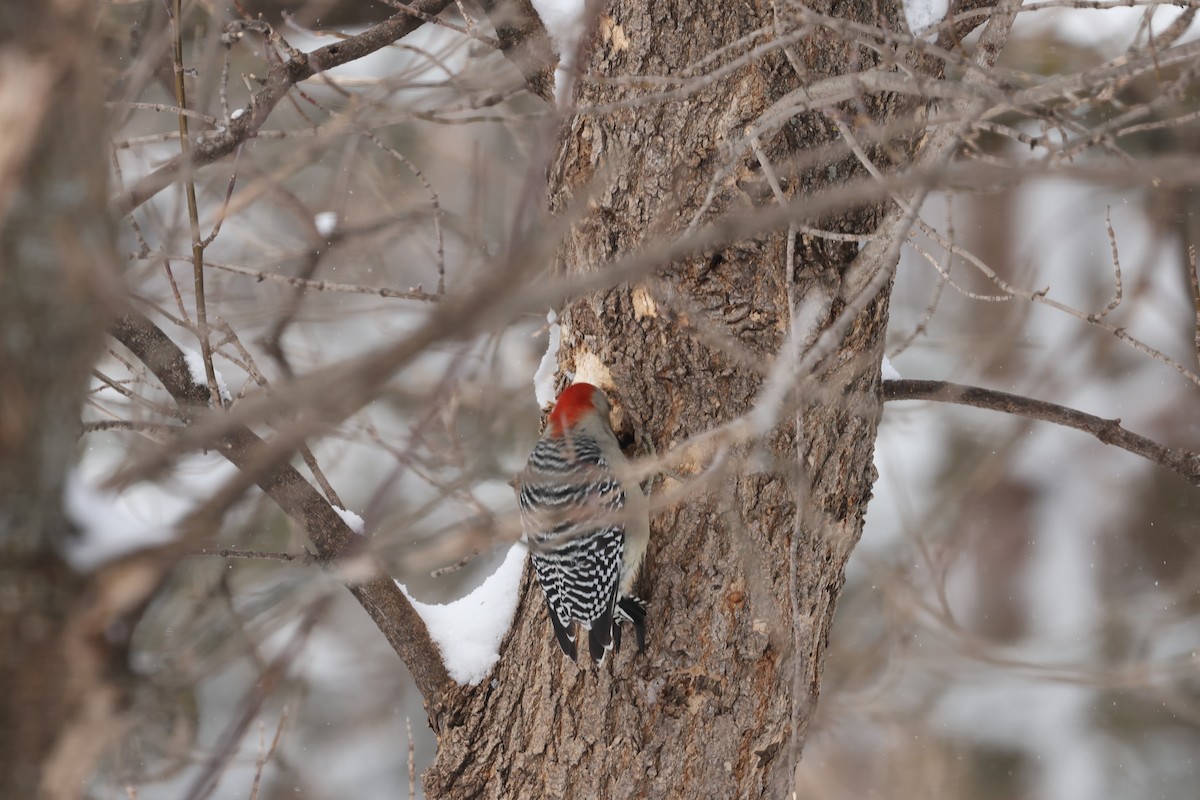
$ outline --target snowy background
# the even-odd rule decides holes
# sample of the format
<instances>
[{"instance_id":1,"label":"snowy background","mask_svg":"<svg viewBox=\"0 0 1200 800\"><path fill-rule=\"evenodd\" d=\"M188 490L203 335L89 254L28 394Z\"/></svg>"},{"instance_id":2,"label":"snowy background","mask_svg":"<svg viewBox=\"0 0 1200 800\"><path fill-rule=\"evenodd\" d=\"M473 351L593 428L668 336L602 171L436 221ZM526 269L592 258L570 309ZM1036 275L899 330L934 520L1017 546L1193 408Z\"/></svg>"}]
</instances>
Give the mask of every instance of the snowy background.
<instances>
[{"instance_id":1,"label":"snowy background","mask_svg":"<svg viewBox=\"0 0 1200 800\"><path fill-rule=\"evenodd\" d=\"M1195 620L1200 579L1200 496L1174 475L1077 432L946 404L892 403L886 408L875 457L880 475L833 632L820 707L800 772L807 798L1028 798L1035 800L1193 796L1200 779L1200 624ZM256 280L255 271L297 275L316 257L322 281L433 292L443 270L448 291L461 290L513 241L518 206L512 199L533 168L528 144L540 105L517 92L521 80L501 58L453 31L427 26L398 46L329 73L378 109L368 121L408 163L358 138L337 141L305 164L289 160L304 138L256 141L244 156L245 175L283 170L283 198L253 205L227 220L208 257L233 269L210 272L209 293L267 372L279 373L258 342L295 293L291 285ZM333 602L240 750L213 797L246 798L258 757L283 719L280 747L264 771L263 797L395 798L408 783L409 719L417 772L431 762L434 746L419 697L400 662L348 593L316 567L267 560L196 558L175 577L137 635L138 666L158 692L142 699L145 720L110 767L114 780L96 796L178 798L231 722L262 668L291 641L313 601L327 595ZM537 435L538 411L548 398L546 353L560 332L553 320L537 314L506 330L426 353L360 414L312 446L367 541L412 596L463 683L485 676L514 597L521 559L509 485ZM1106 216L1110 213L1124 268L1120 324L1189 365L1194 319L1182 248L1195 229L1194 199L1046 177L981 195L931 196L922 216L1018 285L1042 289L1082 309L1102 308L1114 292ZM904 253L894 294L888 353L899 375L983 385L1122 419L1126 426L1167 444L1200 447L1197 389L1170 368L1057 311L1019 301L986 304L946 288L925 333L908 343L935 290L937 272L911 248ZM70 556L82 567L171 534L172 524L229 476L230 467L215 454L191 456L161 480L108 496L95 486L138 446L126 431L99 431L86 436L67 502L89 536ZM308 292L284 338L290 368L300 373L405 336L429 311L420 302L348 292ZM1113 57L1134 41L1144 12L1130 9L1036 11L1022 17L1005 66L1034 72ZM236 507L217 545L300 553L305 541L270 502L254 495ZM181 195L164 192L136 215L146 233L187 254ZM137 293L171 315L175 304L160 261L134 259L128 276ZM117 150L126 184L177 152L166 139ZM93 423L145 413L99 380L84 414ZM202 228L212 226L229 176L217 166L202 175ZM252 383L246 364L218 356L224 388L235 397ZM151 137L164 128L161 116L132 114L116 138ZM461 92L489 95L497 82L513 94L499 109L462 103ZM915 32L936 23L945 8L922 2L906 9ZM304 90L327 109L343 108L350 97L311 81ZM279 107L280 129L298 129L322 111ZM262 68L250 46L235 56L234 74ZM975 291L989 290L957 259L951 275ZM285 29L293 46L309 50L329 40ZM482 533L447 550L441 546L450 532L476 528ZM448 574L438 571L473 550L479 554ZM100 369L117 376L125 369L114 354ZM1177 13L1164 8L1153 19L1158 31ZM936 245L918 236L915 243L940 259ZM137 252L137 234L127 229L125 247ZM229 107L246 102L234 83Z\"/></svg>"}]
</instances>

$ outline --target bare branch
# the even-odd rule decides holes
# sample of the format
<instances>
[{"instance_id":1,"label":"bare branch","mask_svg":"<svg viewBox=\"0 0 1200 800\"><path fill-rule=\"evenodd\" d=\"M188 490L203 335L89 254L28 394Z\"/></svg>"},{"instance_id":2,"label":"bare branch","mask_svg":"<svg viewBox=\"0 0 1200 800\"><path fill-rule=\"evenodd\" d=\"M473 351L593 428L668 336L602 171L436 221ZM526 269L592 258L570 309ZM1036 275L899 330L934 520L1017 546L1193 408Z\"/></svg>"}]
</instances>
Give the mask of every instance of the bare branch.
<instances>
[{"instance_id":1,"label":"bare branch","mask_svg":"<svg viewBox=\"0 0 1200 800\"><path fill-rule=\"evenodd\" d=\"M554 71L558 61L547 33L530 0L480 0L480 4L496 30L501 52L520 69L531 91L547 102L554 102Z\"/></svg>"},{"instance_id":2,"label":"bare branch","mask_svg":"<svg viewBox=\"0 0 1200 800\"><path fill-rule=\"evenodd\" d=\"M112 199L113 210L119 216L124 216L180 178L227 155L248 139L255 137L277 104L286 97L293 86L331 68L359 59L392 43L415 30L423 24L423 20L406 13L399 13L363 32L273 66L265 80L263 87L254 94L245 113L231 115L230 125L224 130L197 143L189 156L178 156L138 181L128 194ZM417 0L412 7L423 14L439 14L451 0Z\"/></svg>"},{"instance_id":3,"label":"bare branch","mask_svg":"<svg viewBox=\"0 0 1200 800\"><path fill-rule=\"evenodd\" d=\"M298 563L305 566L320 563L320 559L310 553L294 553L253 550L244 550L229 548L199 548L193 551L190 555L261 560L270 560L291 563Z\"/></svg>"},{"instance_id":4,"label":"bare branch","mask_svg":"<svg viewBox=\"0 0 1200 800\"><path fill-rule=\"evenodd\" d=\"M1123 300L1123 287L1119 251L1115 231L1112 225L1110 207L1106 211L1106 228L1111 248L1114 273L1114 292L1113 299L1099 313L1098 317L1103 317L1115 310Z\"/></svg>"},{"instance_id":5,"label":"bare branch","mask_svg":"<svg viewBox=\"0 0 1200 800\"><path fill-rule=\"evenodd\" d=\"M1197 260L1196 249L1194 245L1189 245L1187 251L1189 279L1192 291L1192 298L1195 314L1195 324L1194 347L1198 362L1200 364L1200 273L1197 268Z\"/></svg>"},{"instance_id":6,"label":"bare branch","mask_svg":"<svg viewBox=\"0 0 1200 800\"><path fill-rule=\"evenodd\" d=\"M1185 450L1166 447L1152 440L1129 431L1122 426L1120 419L1106 419L1056 404L994 390L942 381L916 380L884 381L881 394L885 401L914 400L934 400L999 411L1036 420L1050 422L1091 434L1103 443L1121 448L1174 471L1193 485L1200 486L1200 454Z\"/></svg>"},{"instance_id":7,"label":"bare branch","mask_svg":"<svg viewBox=\"0 0 1200 800\"><path fill-rule=\"evenodd\" d=\"M265 703L282 681L295 660L300 654L307 639L329 606L331 597L325 596L315 601L305 612L299 627L280 654L269 664L264 672L252 686L238 706L240 713L220 737L214 751L201 771L192 782L186 797L190 800L202 800L210 795L225 768L236 754L237 748L246 731ZM256 794L258 781L256 777L254 788ZM261 763L258 769L261 775Z\"/></svg>"},{"instance_id":8,"label":"bare branch","mask_svg":"<svg viewBox=\"0 0 1200 800\"><path fill-rule=\"evenodd\" d=\"M261 721L259 727L259 750L255 766L255 774L250 794L249 800L257 800L263 771L267 763L277 750L281 740L284 727L289 715L289 708L285 705L282 710L270 748L264 750L263 727Z\"/></svg>"},{"instance_id":9,"label":"bare branch","mask_svg":"<svg viewBox=\"0 0 1200 800\"><path fill-rule=\"evenodd\" d=\"M228 428L218 448L219 452L253 478L263 491L306 531L324 566L329 566L353 552L357 537L322 495L285 461L263 469L261 455L269 446L243 425ZM423 622L394 581L385 577L373 577L349 587L409 669L433 716L451 682L437 648L433 643ZM182 412L189 415L207 402L207 391L193 382L182 352L166 334L143 315L131 311L120 318L113 331L114 337L139 358L163 384L179 404Z\"/></svg>"},{"instance_id":10,"label":"bare branch","mask_svg":"<svg viewBox=\"0 0 1200 800\"><path fill-rule=\"evenodd\" d=\"M248 277L258 281L266 281L288 285L309 291L333 292L374 295L379 297L405 299L433 302L439 300L439 295L414 288L407 290L401 290L385 287L373 287L320 280L315 280L252 269L232 264L206 261L205 266Z\"/></svg>"},{"instance_id":11,"label":"bare branch","mask_svg":"<svg viewBox=\"0 0 1200 800\"><path fill-rule=\"evenodd\" d=\"M189 171L185 176L185 182L188 216L192 240L193 284L196 309L196 332L199 339L202 361L213 407L221 406L222 400L215 375L207 317L207 307L204 281L203 258L205 245L201 238L199 223L199 213L193 174ZM171 16L173 47L174 87L179 110L178 120L181 157L189 161L190 145L188 118L183 112L187 106L182 37L182 0L174 0Z\"/></svg>"}]
</instances>

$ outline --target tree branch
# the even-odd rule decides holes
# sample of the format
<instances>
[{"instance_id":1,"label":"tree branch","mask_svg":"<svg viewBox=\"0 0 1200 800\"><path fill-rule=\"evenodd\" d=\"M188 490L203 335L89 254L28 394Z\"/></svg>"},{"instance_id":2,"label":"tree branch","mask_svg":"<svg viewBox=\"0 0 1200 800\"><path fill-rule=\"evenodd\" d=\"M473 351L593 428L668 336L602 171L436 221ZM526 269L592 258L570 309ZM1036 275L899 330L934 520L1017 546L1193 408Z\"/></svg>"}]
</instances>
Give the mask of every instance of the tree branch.
<instances>
[{"instance_id":1,"label":"tree branch","mask_svg":"<svg viewBox=\"0 0 1200 800\"><path fill-rule=\"evenodd\" d=\"M139 180L127 194L113 198L111 204L116 215L125 216L184 175L226 156L247 140L255 137L275 107L287 94L294 85L331 68L359 59L395 42L424 24L424 20L407 13L399 13L363 32L272 66L261 88L252 97L246 112L231 119L225 131L204 138L196 144L189 159L178 156ZM437 15L449 4L451 0L416 0L412 7L426 15Z\"/></svg>"},{"instance_id":2,"label":"tree branch","mask_svg":"<svg viewBox=\"0 0 1200 800\"><path fill-rule=\"evenodd\" d=\"M411 4L412 12L400 12L363 32L272 66L260 89L251 98L247 111L230 119L226 129L201 139L188 156L178 156L139 180L128 193L111 198L112 211L118 216L125 216L180 178L229 154L246 141L255 137L276 106L295 85L319 73L359 59L399 40L424 24L424 19L439 14L452 0L417 0ZM497 31L501 52L520 69L530 90L545 100L553 101L553 72L556 60L547 32L528 0L482 0L482 5Z\"/></svg>"},{"instance_id":3,"label":"tree branch","mask_svg":"<svg viewBox=\"0 0 1200 800\"><path fill-rule=\"evenodd\" d=\"M547 102L554 104L554 72L558 59L545 27L529 0L479 0L480 4L496 31L501 51L522 73L530 90Z\"/></svg>"},{"instance_id":4,"label":"tree branch","mask_svg":"<svg viewBox=\"0 0 1200 800\"><path fill-rule=\"evenodd\" d=\"M306 531L322 564L328 566L349 555L361 557L357 537L327 501L298 471L285 462L264 469L260 455L268 445L248 428L240 425L228 429L217 450L241 469L253 468L251 476L257 485ZM439 652L420 617L394 581L375 572L376 577L348 586L411 672L432 719L438 715L443 698L452 685ZM131 310L118 319L112 335L146 365L181 407L186 419L192 410L204 407L208 401L207 388L194 382L182 351L159 327L141 313Z\"/></svg>"},{"instance_id":5,"label":"tree branch","mask_svg":"<svg viewBox=\"0 0 1200 800\"><path fill-rule=\"evenodd\" d=\"M953 403L1003 412L1036 420L1050 422L1091 434L1103 443L1124 449L1174 471L1193 485L1200 486L1200 454L1185 450L1170 448L1125 429L1119 419L1106 419L1056 404L994 390L942 381L918 380L884 381L881 394L885 401L908 400L930 400Z\"/></svg>"}]
</instances>

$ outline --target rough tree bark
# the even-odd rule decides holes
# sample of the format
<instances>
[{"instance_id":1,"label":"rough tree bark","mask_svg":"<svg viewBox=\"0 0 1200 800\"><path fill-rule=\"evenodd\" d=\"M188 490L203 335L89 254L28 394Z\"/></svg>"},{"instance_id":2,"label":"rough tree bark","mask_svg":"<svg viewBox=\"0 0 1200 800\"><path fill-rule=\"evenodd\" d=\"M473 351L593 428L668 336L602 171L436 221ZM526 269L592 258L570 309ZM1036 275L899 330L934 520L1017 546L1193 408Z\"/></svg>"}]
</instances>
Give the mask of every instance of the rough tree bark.
<instances>
[{"instance_id":1,"label":"rough tree bark","mask_svg":"<svg viewBox=\"0 0 1200 800\"><path fill-rule=\"evenodd\" d=\"M119 632L106 630L104 591L63 564L56 547L74 534L63 508L64 480L74 456L83 394L119 289L115 274L112 226L107 210L108 151L93 4L87 0L6 2L0 21L0 685L0 797L77 797L100 749L116 731L102 729L120 696L110 679L122 671Z\"/></svg>"},{"instance_id":2,"label":"rough tree bark","mask_svg":"<svg viewBox=\"0 0 1200 800\"><path fill-rule=\"evenodd\" d=\"M823 653L848 555L859 537L874 475L872 456L878 418L879 365L887 312L887 290L854 320L840 347L820 363L818 389L803 403L801 433L786 418L762 441L733 453L752 457L656 517L642 588L650 611L648 652L638 658L628 649L599 667L571 665L555 648L540 593L526 574L517 617L491 681L449 697L434 724L440 738L437 761L424 777L428 796L442 798L786 797L791 792L792 774L819 689ZM798 236L789 277L787 232L779 231L665 267L653 278L575 301L564 314L563 367L608 388L627 434L661 452L751 410L790 325L790 308L821 308L820 323L839 315L844 271L858 253L855 244ZM814 29L793 48L794 65L779 51L748 59L726 76L674 100L573 117L565 126L550 183L550 206L555 214L586 207L561 248L562 269L583 273L654 240L679 235L702 206L726 149L772 102L800 85L795 66L806 70L805 83L874 64L874 54L825 29ZM620 0L605 5L584 75L674 75L757 31L797 30L768 3ZM702 216L702 221L775 203L757 157L743 151ZM772 162L831 140L837 131L824 115L808 113L760 143ZM819 12L898 29L894 3L816 3ZM859 174L853 158L784 184L787 195L811 192ZM576 99L582 107L635 99L649 90L585 80ZM879 223L880 208L864 208L814 220L821 228L868 233ZM655 488L659 494L706 466L699 456ZM890 98L872 97L864 107L879 120L891 113ZM744 43L722 52L706 71L744 56ZM736 343L739 355L715 343L723 337Z\"/></svg>"}]
</instances>

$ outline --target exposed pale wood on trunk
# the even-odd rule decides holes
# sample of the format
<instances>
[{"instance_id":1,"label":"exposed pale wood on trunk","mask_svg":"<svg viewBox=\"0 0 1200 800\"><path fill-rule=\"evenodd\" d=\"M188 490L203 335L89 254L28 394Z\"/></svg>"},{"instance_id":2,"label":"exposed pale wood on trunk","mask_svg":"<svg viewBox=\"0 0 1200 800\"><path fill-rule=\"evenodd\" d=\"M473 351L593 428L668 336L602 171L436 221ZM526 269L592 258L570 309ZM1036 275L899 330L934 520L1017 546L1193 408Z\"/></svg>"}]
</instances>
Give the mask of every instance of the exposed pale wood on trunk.
<instances>
[{"instance_id":1,"label":"exposed pale wood on trunk","mask_svg":"<svg viewBox=\"0 0 1200 800\"><path fill-rule=\"evenodd\" d=\"M492 681L452 696L440 721L438 762L425 774L428 796L463 798L783 797L791 788L791 760L798 752L817 697L824 648L848 555L859 536L873 480L872 456L878 415L879 354L888 308L882 298L855 320L841 348L822 364L821 400L803 404L803 468L797 468L796 425L783 422L762 446L758 469L742 468L656 517L643 584L651 615L647 653L640 658L626 650L597 669L566 662L552 641L541 594L526 575L517 617ZM785 231L665 267L656 280L580 299L565 312L563 366L570 371L603 363L625 432L660 452L749 410L790 325ZM783 55L775 51L680 99L572 118L564 129L550 187L550 208L557 213L589 203L560 250L563 271L586 272L657 237L679 235L701 205L727 145L776 100L800 84ZM605 10L588 67L592 75L670 75L760 28L772 29L771 4L619 1ZM819 294L836 299L844 268L858 252L854 244L803 239L796 246L795 304ZM813 80L872 63L870 55L826 31L812 35L793 49ZM704 218L775 202L753 151L747 151ZM830 140L835 129L819 114L807 114L761 143L772 160ZM649 91L583 81L576 99L584 106L634 98ZM810 191L858 174L852 161L787 184L787 193ZM878 209L862 209L819 221L821 227L864 233L878 224ZM755 361L732 357L695 331L709 328L734 341ZM835 12L875 23L880 5L840 4ZM867 107L878 117L888 112L885 101L869 97ZM795 582L788 573L794 536L797 557ZM666 303L672 294L683 298L687 313ZM835 299L825 318L836 316L842 304ZM710 68L739 56L744 48L719 59Z\"/></svg>"}]
</instances>

